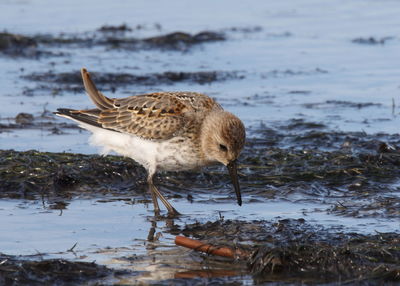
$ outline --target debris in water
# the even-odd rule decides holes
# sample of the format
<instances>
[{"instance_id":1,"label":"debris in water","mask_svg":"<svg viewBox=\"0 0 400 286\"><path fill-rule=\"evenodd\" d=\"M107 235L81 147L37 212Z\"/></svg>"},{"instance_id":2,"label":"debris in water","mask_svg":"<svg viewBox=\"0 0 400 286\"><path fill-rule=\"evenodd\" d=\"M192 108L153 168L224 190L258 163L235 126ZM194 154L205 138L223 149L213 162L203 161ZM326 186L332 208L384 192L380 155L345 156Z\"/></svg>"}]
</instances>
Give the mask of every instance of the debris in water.
<instances>
[{"instance_id":1,"label":"debris in water","mask_svg":"<svg viewBox=\"0 0 400 286\"><path fill-rule=\"evenodd\" d=\"M191 240L186 241L177 236L177 245L188 245L196 250L216 255L221 251L224 257L238 258L247 262L248 269L260 282L274 280L284 281L318 283L326 283L350 281L400 282L400 235L395 233L381 233L373 235L365 235L354 233L344 233L339 229L328 229L321 226L308 224L304 219L287 219L274 222L266 221L243 221L233 220L209 222L203 224L197 223L186 226L181 233L199 238L205 243ZM218 244L223 246L210 246Z\"/></svg>"},{"instance_id":2,"label":"debris in water","mask_svg":"<svg viewBox=\"0 0 400 286\"><path fill-rule=\"evenodd\" d=\"M20 113L16 116L15 121L16 123L22 125L29 125L33 124L34 116L32 114L26 113Z\"/></svg>"},{"instance_id":3,"label":"debris in water","mask_svg":"<svg viewBox=\"0 0 400 286\"><path fill-rule=\"evenodd\" d=\"M192 249L196 251L203 252L207 254L216 255L224 257L232 258L239 257L242 259L247 257L248 253L238 250L234 250L230 248L226 247L218 247L210 245L196 240L181 236L176 236L175 239L175 244L181 246L186 247Z\"/></svg>"}]
</instances>

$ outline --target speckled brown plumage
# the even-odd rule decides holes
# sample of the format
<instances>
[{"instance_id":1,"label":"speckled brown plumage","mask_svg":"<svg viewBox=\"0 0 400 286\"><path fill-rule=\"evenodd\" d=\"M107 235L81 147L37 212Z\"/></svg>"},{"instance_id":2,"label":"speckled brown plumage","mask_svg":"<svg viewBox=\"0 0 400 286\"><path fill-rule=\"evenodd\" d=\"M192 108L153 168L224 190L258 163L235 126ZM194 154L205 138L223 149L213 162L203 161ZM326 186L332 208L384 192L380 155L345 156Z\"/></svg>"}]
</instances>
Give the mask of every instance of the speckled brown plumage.
<instances>
[{"instance_id":1,"label":"speckled brown plumage","mask_svg":"<svg viewBox=\"0 0 400 286\"><path fill-rule=\"evenodd\" d=\"M184 125L192 119L203 116L209 111L214 108L219 108L219 105L212 99L202 94L194 93L158 93L139 95L123 99L117 99L113 100L113 108L103 109L96 120L104 127L121 132L131 133L146 139L166 140L178 134L183 129Z\"/></svg>"},{"instance_id":2,"label":"speckled brown plumage","mask_svg":"<svg viewBox=\"0 0 400 286\"><path fill-rule=\"evenodd\" d=\"M244 146L245 130L242 122L234 115L226 111L213 99L203 94L192 92L161 92L132 96L125 98L108 98L98 91L86 69L81 69L85 89L97 108L86 110L58 109L58 115L75 120L84 128L90 130L93 134L91 138L92 144L104 147L104 153L113 151L132 158L147 169L149 188L151 192L156 213L160 212L157 199L161 200L168 209L169 214L174 215L178 213L162 195L153 184L152 177L157 170L175 171L193 169L219 162L227 166L233 181L239 205L241 205L241 198L236 169L236 160Z\"/></svg>"},{"instance_id":3,"label":"speckled brown plumage","mask_svg":"<svg viewBox=\"0 0 400 286\"><path fill-rule=\"evenodd\" d=\"M115 98L108 98L98 91L91 79L89 73L84 69L82 69L82 76L84 80L84 84L92 101L95 103L99 110L78 110L73 112L77 118L81 115L88 115L93 116L93 120L104 128L111 129L119 132L123 132L133 134L145 139L161 140L165 140L177 135L184 130L185 124L191 121L200 121L207 113L216 108L221 109L220 105L213 99L203 94L192 92L162 92L139 95L119 99Z\"/></svg>"}]
</instances>

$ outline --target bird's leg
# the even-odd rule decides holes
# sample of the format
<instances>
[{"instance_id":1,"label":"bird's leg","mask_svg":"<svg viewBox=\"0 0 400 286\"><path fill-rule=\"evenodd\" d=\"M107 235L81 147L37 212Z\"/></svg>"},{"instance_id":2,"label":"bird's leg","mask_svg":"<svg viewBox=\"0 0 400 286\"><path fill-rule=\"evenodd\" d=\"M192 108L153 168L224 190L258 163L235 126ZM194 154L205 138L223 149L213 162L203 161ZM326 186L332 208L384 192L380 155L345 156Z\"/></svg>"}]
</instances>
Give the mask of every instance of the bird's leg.
<instances>
[{"instance_id":1,"label":"bird's leg","mask_svg":"<svg viewBox=\"0 0 400 286\"><path fill-rule=\"evenodd\" d=\"M147 240L151 242L155 241L155 237L154 237L157 226L156 221L152 221L151 225L152 225L149 231L148 235Z\"/></svg>"},{"instance_id":2,"label":"bird's leg","mask_svg":"<svg viewBox=\"0 0 400 286\"><path fill-rule=\"evenodd\" d=\"M154 205L156 216L159 215L160 211L158 203L157 198L159 198L163 204L164 204L168 211L168 215L174 217L172 216L176 216L180 214L167 200L159 191L156 187L153 182L153 178L154 172L149 172L149 174L147 180L149 188L150 193L151 193Z\"/></svg>"},{"instance_id":3,"label":"bird's leg","mask_svg":"<svg viewBox=\"0 0 400 286\"><path fill-rule=\"evenodd\" d=\"M167 209L168 211L168 215L172 217L174 217L180 215L180 214L167 200L159 191L154 185L153 183L151 186L153 189L153 191L161 201Z\"/></svg>"},{"instance_id":4,"label":"bird's leg","mask_svg":"<svg viewBox=\"0 0 400 286\"><path fill-rule=\"evenodd\" d=\"M149 174L147 179L149 190L150 194L151 192L152 199L154 206L155 217L160 215L160 210L157 198L157 195L155 191L154 193L155 186L154 186L152 178L153 178L153 174Z\"/></svg>"}]
</instances>

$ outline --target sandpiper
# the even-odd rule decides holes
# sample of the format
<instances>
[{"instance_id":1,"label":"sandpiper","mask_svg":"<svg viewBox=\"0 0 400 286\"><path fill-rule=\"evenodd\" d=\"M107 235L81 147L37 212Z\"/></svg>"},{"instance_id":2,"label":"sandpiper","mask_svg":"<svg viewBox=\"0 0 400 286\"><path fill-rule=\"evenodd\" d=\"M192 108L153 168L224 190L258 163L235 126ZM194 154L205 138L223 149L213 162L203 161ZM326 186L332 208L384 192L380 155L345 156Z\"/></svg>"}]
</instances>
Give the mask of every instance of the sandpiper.
<instances>
[{"instance_id":1,"label":"sandpiper","mask_svg":"<svg viewBox=\"0 0 400 286\"><path fill-rule=\"evenodd\" d=\"M98 91L87 70L83 68L81 72L85 89L87 93L97 108L85 110L76 110L61 108L57 110L56 114L76 121L83 128L93 132L89 143L103 148L102 154L106 154L112 151L131 158L144 167L148 172L147 180L156 215L161 214L157 198L165 205L171 217L180 214L167 200L153 184L153 176L157 170L176 171L195 169L212 164L221 163L227 167L236 193L238 205L242 205L241 194L237 174L236 163L245 141L245 129L241 120L234 115L226 111L213 99L203 94L192 92L161 92L132 96L124 98L108 98Z\"/></svg>"}]
</instances>

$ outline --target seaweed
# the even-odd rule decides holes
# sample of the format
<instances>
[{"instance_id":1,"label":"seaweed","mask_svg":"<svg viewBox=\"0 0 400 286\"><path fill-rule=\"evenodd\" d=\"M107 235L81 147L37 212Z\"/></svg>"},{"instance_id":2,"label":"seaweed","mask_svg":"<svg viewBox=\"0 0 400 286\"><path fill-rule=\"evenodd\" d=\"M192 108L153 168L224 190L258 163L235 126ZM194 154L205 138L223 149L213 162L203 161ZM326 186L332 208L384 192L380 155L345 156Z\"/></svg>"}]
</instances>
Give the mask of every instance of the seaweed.
<instances>
[{"instance_id":1,"label":"seaweed","mask_svg":"<svg viewBox=\"0 0 400 286\"><path fill-rule=\"evenodd\" d=\"M137 85L154 86L164 84L171 85L178 82L188 82L200 84L209 84L218 81L223 81L231 79L242 79L245 77L242 73L231 71L232 72L222 71L203 71L193 72L171 71L167 71L162 73L141 74L119 73L109 73L91 72L95 79L96 83L101 84L103 89L110 89L115 93L116 88L125 85ZM41 84L37 89L41 90L46 89L58 90L57 94L62 91L69 90L75 92L81 92L83 88L81 76L79 71L59 73L50 72L43 73L34 73L22 76L24 79L36 82L49 83L50 85Z\"/></svg>"},{"instance_id":2,"label":"seaweed","mask_svg":"<svg viewBox=\"0 0 400 286\"><path fill-rule=\"evenodd\" d=\"M384 282L400 282L400 235L396 233L381 233L373 235L365 235L354 233L346 233L336 230L328 229L322 226L309 224L303 219L286 219L274 221L258 221L220 220L203 224L199 223L186 225L182 232L185 236L193 236L206 242L219 246L223 245L244 253L250 253L247 258L240 257L237 259L244 259L250 272L254 275L254 279L259 283L267 281L322 283L340 282L345 283L374 281L378 284ZM209 260L214 258L208 256Z\"/></svg>"},{"instance_id":3,"label":"seaweed","mask_svg":"<svg viewBox=\"0 0 400 286\"><path fill-rule=\"evenodd\" d=\"M299 136L286 136L285 140L293 140L295 146L300 142L311 147L301 149L297 147L281 148L275 146L279 143L280 134L264 129L258 133L266 135L248 139L246 146L239 159L239 176L246 204L246 197L253 201L278 200L297 200L300 195L303 201L318 202L330 205L324 211L342 216L367 217L400 218L400 199L397 185L400 174L400 153L396 136L365 136L361 133L349 133L337 134L319 130L321 126L297 121L288 128L295 130L306 128L305 135ZM94 197L107 194L128 194L134 197L145 193L145 170L130 159L114 156L103 157L95 155L88 155L61 153L49 153L33 151L21 152L4 150L0 152L0 197L23 198L35 199L38 195L43 196L65 195L65 197L84 196ZM211 193L227 194L230 188L229 177L222 167L216 166L199 172L170 172L167 176L161 173L157 175L157 180L167 194L177 197L187 197L187 189L195 190L194 194ZM328 150L318 150L312 146L323 145L328 141L335 144ZM378 139L382 138L393 140L386 143ZM272 138L271 134L276 134L276 141ZM309 127L317 129L309 131Z\"/></svg>"},{"instance_id":4,"label":"seaweed","mask_svg":"<svg viewBox=\"0 0 400 286\"><path fill-rule=\"evenodd\" d=\"M54 53L47 50L49 48L56 47L61 45L70 47L89 48L96 46L103 46L109 49L140 50L147 49L156 49L182 51L187 51L193 46L209 42L224 41L226 38L222 32L208 31L204 31L194 34L179 31L161 35L145 38L134 38L126 34L133 30L124 23L119 26L103 26L92 32L70 34L62 33L58 35L45 34L29 35L24 35L5 32L0 33L0 53L13 57L19 57L38 58L42 56L56 56L65 55L62 53Z\"/></svg>"},{"instance_id":5,"label":"seaweed","mask_svg":"<svg viewBox=\"0 0 400 286\"><path fill-rule=\"evenodd\" d=\"M83 262L74 262L61 259L48 259L36 261L22 257L18 257L2 254L0 252L0 285L76 285L79 283L97 282L102 281L107 278L109 279L115 276L120 276L128 273L128 271L116 271L95 263Z\"/></svg>"}]
</instances>

